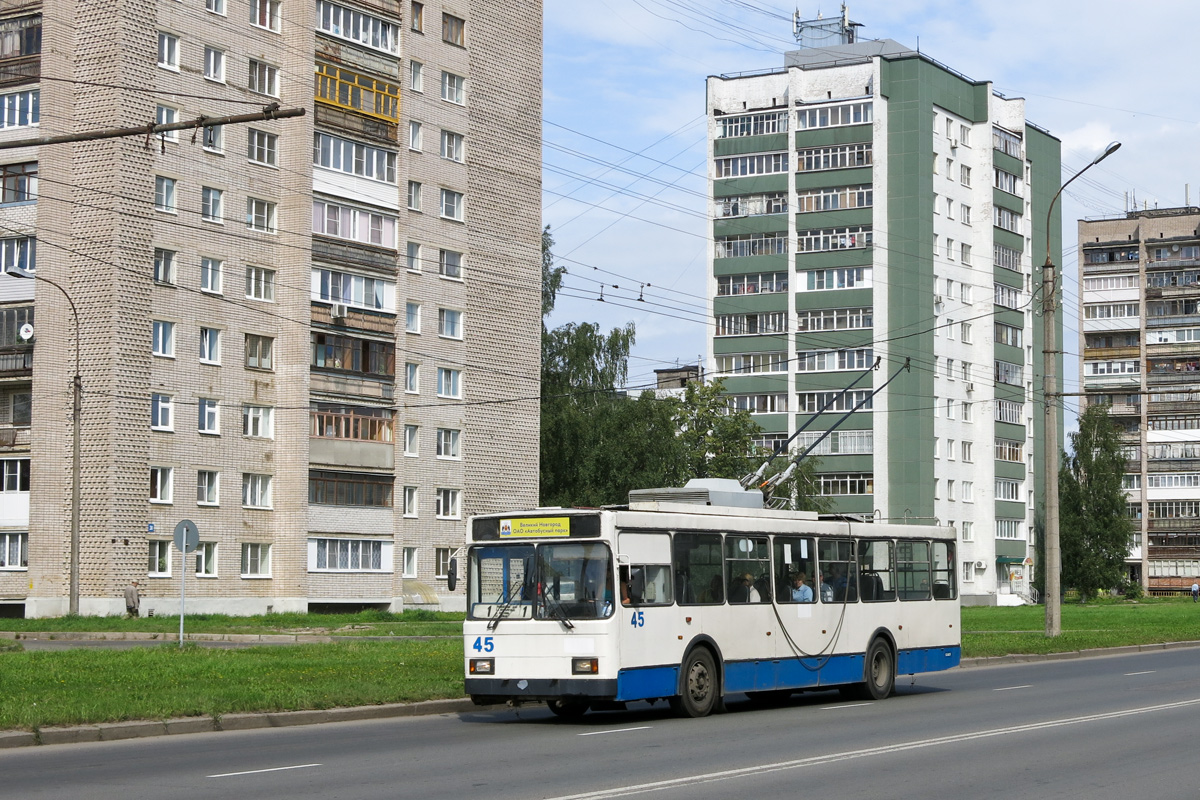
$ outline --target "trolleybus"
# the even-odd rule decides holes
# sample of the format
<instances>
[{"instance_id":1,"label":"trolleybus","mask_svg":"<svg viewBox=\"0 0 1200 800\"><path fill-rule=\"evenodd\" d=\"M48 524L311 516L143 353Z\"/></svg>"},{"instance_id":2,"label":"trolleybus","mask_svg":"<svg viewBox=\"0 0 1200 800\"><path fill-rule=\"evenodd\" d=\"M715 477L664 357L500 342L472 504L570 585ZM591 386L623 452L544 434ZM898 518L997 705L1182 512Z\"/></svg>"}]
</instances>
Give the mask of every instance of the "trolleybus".
<instances>
[{"instance_id":1,"label":"trolleybus","mask_svg":"<svg viewBox=\"0 0 1200 800\"><path fill-rule=\"evenodd\" d=\"M466 560L467 617L464 626L465 689L477 704L545 702L559 716L578 716L590 709L622 708L627 701L667 701L676 712L697 718L711 713L731 692L779 698L798 691L837 688L850 695L879 700L892 693L896 676L948 669L960 663L960 609L956 587L955 534L952 528L819 519L814 513L763 509L761 492L743 491L736 481L693 481L685 488L631 492L629 506L598 509L546 508L476 516L469 521Z\"/></svg>"}]
</instances>

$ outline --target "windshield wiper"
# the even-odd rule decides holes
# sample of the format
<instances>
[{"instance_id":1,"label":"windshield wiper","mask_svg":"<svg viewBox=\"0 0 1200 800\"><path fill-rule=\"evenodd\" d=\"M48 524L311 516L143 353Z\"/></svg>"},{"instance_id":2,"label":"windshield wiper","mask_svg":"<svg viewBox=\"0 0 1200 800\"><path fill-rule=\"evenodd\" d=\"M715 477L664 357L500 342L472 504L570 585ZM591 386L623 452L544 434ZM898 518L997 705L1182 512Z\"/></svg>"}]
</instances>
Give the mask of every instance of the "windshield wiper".
<instances>
[{"instance_id":1,"label":"windshield wiper","mask_svg":"<svg viewBox=\"0 0 1200 800\"><path fill-rule=\"evenodd\" d=\"M572 629L574 626L572 622L561 605L548 594L545 594L544 597L547 607L555 617L568 629Z\"/></svg>"},{"instance_id":2,"label":"windshield wiper","mask_svg":"<svg viewBox=\"0 0 1200 800\"><path fill-rule=\"evenodd\" d=\"M487 630L492 631L497 627L499 622L507 617L514 605L517 597L515 590L523 584L523 577L514 579L513 583L507 588L507 598L503 605L498 609L487 625Z\"/></svg>"}]
</instances>

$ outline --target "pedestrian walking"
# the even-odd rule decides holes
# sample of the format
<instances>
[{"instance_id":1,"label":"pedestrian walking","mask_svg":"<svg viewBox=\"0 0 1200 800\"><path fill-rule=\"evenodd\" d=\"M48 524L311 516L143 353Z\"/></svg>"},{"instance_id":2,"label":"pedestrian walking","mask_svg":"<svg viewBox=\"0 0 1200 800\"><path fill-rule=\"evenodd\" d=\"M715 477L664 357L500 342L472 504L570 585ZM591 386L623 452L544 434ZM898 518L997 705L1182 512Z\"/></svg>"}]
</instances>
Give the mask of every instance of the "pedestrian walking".
<instances>
[{"instance_id":1,"label":"pedestrian walking","mask_svg":"<svg viewBox=\"0 0 1200 800\"><path fill-rule=\"evenodd\" d=\"M138 582L134 580L126 588L124 594L128 617L138 617L140 608L140 595L138 586Z\"/></svg>"},{"instance_id":2,"label":"pedestrian walking","mask_svg":"<svg viewBox=\"0 0 1200 800\"><path fill-rule=\"evenodd\" d=\"M1194 582L1191 588L1191 592L1194 604L1200 597L1200 582Z\"/></svg>"}]
</instances>

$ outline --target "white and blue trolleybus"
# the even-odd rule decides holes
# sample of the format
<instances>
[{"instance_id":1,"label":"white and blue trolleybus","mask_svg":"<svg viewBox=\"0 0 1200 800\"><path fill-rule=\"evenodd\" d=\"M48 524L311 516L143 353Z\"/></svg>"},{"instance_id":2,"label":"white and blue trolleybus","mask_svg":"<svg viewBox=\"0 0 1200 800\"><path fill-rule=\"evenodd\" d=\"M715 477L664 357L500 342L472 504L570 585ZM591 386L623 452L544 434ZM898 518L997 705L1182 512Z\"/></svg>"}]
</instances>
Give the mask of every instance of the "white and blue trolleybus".
<instances>
[{"instance_id":1,"label":"white and blue trolleybus","mask_svg":"<svg viewBox=\"0 0 1200 800\"><path fill-rule=\"evenodd\" d=\"M469 521L466 555L465 687L476 704L545 702L558 715L575 716L592 709L621 708L630 701L666 701L680 714L699 718L711 713L731 692L766 698L835 687L850 695L879 700L892 693L896 676L948 669L960 664L960 609L956 584L955 535L953 528L820 519L814 513L764 509L761 491L743 490L737 481L705 480L683 488L633 491L627 506L598 509L546 508L476 516Z\"/></svg>"}]
</instances>

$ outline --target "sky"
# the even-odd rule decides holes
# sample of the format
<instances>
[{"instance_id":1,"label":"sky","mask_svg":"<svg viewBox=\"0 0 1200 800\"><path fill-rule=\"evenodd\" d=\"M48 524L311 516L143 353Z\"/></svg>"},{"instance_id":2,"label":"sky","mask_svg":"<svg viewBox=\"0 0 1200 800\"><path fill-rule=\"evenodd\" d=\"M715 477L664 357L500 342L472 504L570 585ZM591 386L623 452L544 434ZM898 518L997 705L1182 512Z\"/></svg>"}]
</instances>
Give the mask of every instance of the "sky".
<instances>
[{"instance_id":1,"label":"sky","mask_svg":"<svg viewBox=\"0 0 1200 800\"><path fill-rule=\"evenodd\" d=\"M794 5L748 0L544 0L543 222L551 226L557 262L568 270L550 325L592 321L607 329L633 321L638 332L629 367L629 388L652 385L655 369L702 359L710 333L704 284L709 263L705 233L707 209L705 79L711 75L782 67L784 51L797 49L790 27ZM1063 314L1068 355L1062 391L1080 391L1076 355L1079 302L1076 253L1077 219L1121 215L1130 207L1200 206L1200 95L1194 51L1187 43L1187 33L1200 28L1200 4L1192 0L1151 0L1137 5L1111 0L851 0L848 11L862 38L894 39L1011 98L1026 98L1026 118L1061 139L1064 180L1085 166L1113 140L1123 147L1072 184L1062 196L1065 287ZM802 19L840 15L840 5L829 1L799 7ZM1167 33L1185 31L1183 41Z\"/></svg>"}]
</instances>

